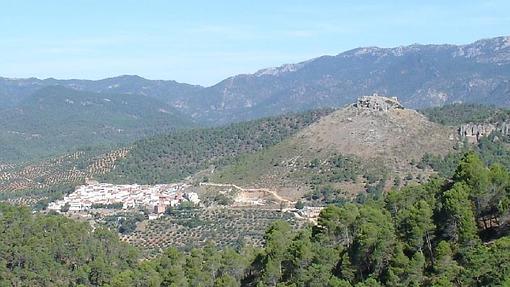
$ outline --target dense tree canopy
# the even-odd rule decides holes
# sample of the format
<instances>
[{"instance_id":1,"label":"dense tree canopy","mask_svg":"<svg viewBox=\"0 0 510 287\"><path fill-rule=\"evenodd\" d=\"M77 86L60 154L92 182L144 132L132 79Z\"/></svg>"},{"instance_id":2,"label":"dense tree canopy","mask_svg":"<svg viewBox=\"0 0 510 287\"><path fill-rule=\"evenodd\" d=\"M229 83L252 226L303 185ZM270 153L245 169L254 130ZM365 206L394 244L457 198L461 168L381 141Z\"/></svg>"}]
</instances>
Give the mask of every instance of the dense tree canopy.
<instances>
[{"instance_id":1,"label":"dense tree canopy","mask_svg":"<svg viewBox=\"0 0 510 287\"><path fill-rule=\"evenodd\" d=\"M88 223L79 223L58 215L32 215L28 209L14 207L7 205L0 205L0 286L75 286L81 284L91 286L99 286L110 281L113 275L123 270L128 270L137 267L138 252L133 248L119 241L117 235L107 230L99 229L92 231Z\"/></svg>"},{"instance_id":2,"label":"dense tree canopy","mask_svg":"<svg viewBox=\"0 0 510 287\"><path fill-rule=\"evenodd\" d=\"M105 180L120 182L159 183L180 180L210 166L221 166L225 165L241 155L258 151L278 143L331 112L330 108L322 110L290 114L277 117L267 118L246 122L232 124L224 127L184 130L165 135L147 138L135 143L126 158L119 161L114 171L104 176Z\"/></svg>"},{"instance_id":3,"label":"dense tree canopy","mask_svg":"<svg viewBox=\"0 0 510 287\"><path fill-rule=\"evenodd\" d=\"M2 286L263 286L506 286L510 283L510 238L508 234L508 205L510 193L510 173L501 165L486 166L475 153L467 153L462 157L453 177L446 179L434 179L423 185L407 186L361 204L347 202L327 207L322 211L317 223L296 231L283 221L277 221L266 231L264 248L258 249L246 246L236 250L228 248L219 251L213 244L186 252L171 248L151 260L140 260L135 250L120 243L114 233L101 229L92 230L84 223L78 223L57 215L33 215L27 210L4 205L0 206L0 281Z\"/></svg>"},{"instance_id":4,"label":"dense tree canopy","mask_svg":"<svg viewBox=\"0 0 510 287\"><path fill-rule=\"evenodd\" d=\"M506 120L510 117L510 111L507 109L503 109L493 106L474 104L456 103L458 104L445 105L445 106L429 108L420 111L427 116L432 121L446 125L456 125L473 122L496 122Z\"/></svg>"}]
</instances>

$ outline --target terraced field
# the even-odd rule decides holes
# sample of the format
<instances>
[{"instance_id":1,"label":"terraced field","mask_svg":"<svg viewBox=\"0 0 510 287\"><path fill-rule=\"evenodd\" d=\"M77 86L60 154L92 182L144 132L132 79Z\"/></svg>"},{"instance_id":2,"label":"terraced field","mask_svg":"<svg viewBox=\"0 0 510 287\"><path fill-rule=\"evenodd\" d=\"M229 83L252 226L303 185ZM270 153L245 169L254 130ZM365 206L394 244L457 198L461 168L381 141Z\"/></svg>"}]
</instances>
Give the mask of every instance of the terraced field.
<instances>
[{"instance_id":1,"label":"terraced field","mask_svg":"<svg viewBox=\"0 0 510 287\"><path fill-rule=\"evenodd\" d=\"M86 177L92 177L104 174L112 170L115 166L116 161L126 156L129 150L124 148L104 153L100 153L95 151L79 151L42 161L21 165L8 164L0 165L0 200L6 200L13 203L30 204L43 198L42 194L50 192L48 190L63 186L72 186L83 183Z\"/></svg>"},{"instance_id":2,"label":"terraced field","mask_svg":"<svg viewBox=\"0 0 510 287\"><path fill-rule=\"evenodd\" d=\"M154 255L165 248L172 246L185 250L195 247L203 246L210 240L220 247L230 246L236 247L242 244L248 244L258 246L262 246L264 233L271 223L277 220L283 220L287 221L296 228L304 226L306 222L295 218L293 214L272 210L256 208L202 208L200 209L180 210L171 215L155 220L149 221L147 225L128 235L122 237L123 240L137 246L147 255Z\"/></svg>"}]
</instances>

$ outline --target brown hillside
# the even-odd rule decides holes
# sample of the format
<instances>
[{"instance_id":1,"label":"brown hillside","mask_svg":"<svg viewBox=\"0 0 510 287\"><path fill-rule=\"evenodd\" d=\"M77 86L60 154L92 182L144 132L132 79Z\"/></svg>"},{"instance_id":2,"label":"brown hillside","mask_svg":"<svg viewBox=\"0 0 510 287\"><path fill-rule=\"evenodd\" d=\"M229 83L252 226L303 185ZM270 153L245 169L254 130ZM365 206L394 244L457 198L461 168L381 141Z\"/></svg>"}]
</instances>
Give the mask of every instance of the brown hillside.
<instances>
[{"instance_id":1,"label":"brown hillside","mask_svg":"<svg viewBox=\"0 0 510 287\"><path fill-rule=\"evenodd\" d=\"M355 155L363 159L382 159L391 167L397 170L408 167L408 163L412 160L419 160L426 152L434 154L443 154L451 150L456 142L454 131L438 124L428 121L426 117L414 110L401 108L391 108L387 110L381 110L365 107L359 107L355 104L335 112L307 128L293 138L294 144L306 145L311 152L334 151L342 154Z\"/></svg>"},{"instance_id":2,"label":"brown hillside","mask_svg":"<svg viewBox=\"0 0 510 287\"><path fill-rule=\"evenodd\" d=\"M454 130L428 121L425 116L413 110L403 108L396 99L377 96L360 98L357 103L339 110L325 117L301 131L291 138L267 150L248 156L236 164L226 167L212 175L212 180L252 186L273 188L282 195L294 199L309 191L312 183L319 177L322 183L332 183L352 195L365 187L366 179L375 173L380 178L384 175L390 179L397 177L402 178L409 174L416 176L428 176L410 164L414 160L419 160L425 153L444 154L452 150L458 141ZM358 179L342 180L331 181L328 173L338 174L338 167L336 159L339 155L350 159L356 167ZM349 163L343 163L339 169L349 169ZM313 162L319 162L319 168L312 168Z\"/></svg>"}]
</instances>

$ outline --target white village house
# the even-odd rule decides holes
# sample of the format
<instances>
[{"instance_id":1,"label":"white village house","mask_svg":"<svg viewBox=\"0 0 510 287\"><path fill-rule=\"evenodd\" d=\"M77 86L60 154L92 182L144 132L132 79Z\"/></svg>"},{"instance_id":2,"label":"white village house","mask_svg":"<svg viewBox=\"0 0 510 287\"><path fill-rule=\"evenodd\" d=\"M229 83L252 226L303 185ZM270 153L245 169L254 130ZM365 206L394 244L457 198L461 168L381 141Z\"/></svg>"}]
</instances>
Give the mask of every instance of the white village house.
<instances>
[{"instance_id":1,"label":"white village house","mask_svg":"<svg viewBox=\"0 0 510 287\"><path fill-rule=\"evenodd\" d=\"M164 212L168 206L176 206L184 201L188 201L198 205L200 201L197 194L193 192L184 192L183 190L188 185L178 184L140 185L136 184L128 185L116 185L105 183L90 182L90 184L78 186L73 193L66 196L62 199L52 202L48 206L48 210L60 212L65 205L69 206L69 212L75 212L89 210L95 205L101 205L122 204L122 209L131 209L139 207L145 208L155 213L160 214Z\"/></svg>"}]
</instances>

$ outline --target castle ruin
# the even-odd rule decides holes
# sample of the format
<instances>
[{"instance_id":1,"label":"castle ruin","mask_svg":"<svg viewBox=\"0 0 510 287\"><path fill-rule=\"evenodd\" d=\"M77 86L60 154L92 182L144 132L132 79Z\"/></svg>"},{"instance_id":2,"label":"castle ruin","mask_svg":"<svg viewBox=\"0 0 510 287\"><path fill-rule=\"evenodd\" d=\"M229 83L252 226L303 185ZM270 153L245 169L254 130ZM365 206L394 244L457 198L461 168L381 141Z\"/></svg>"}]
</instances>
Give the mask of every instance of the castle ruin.
<instances>
[{"instance_id":1,"label":"castle ruin","mask_svg":"<svg viewBox=\"0 0 510 287\"><path fill-rule=\"evenodd\" d=\"M368 109L376 111L381 111L386 112L390 110L397 109L403 109L405 108L401 105L396 97L387 97L381 96L375 93L371 96L364 96L358 99L354 106L360 109Z\"/></svg>"}]
</instances>

